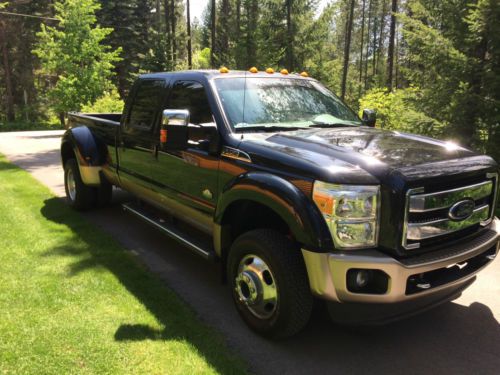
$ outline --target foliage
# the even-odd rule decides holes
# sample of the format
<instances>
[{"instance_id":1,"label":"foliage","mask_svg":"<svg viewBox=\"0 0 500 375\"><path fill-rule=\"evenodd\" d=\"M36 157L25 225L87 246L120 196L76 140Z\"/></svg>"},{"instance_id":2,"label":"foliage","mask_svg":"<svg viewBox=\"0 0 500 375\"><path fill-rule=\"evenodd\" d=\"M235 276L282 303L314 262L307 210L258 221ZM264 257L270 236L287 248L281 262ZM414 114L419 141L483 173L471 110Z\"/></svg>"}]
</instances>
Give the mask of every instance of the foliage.
<instances>
[{"instance_id":1,"label":"foliage","mask_svg":"<svg viewBox=\"0 0 500 375\"><path fill-rule=\"evenodd\" d=\"M403 132L422 134L435 137L441 137L443 133L444 124L424 114L418 105L421 99L422 91L415 87L408 87L410 88L396 90L388 93L387 89L375 89L371 90L359 100L360 116L362 115L362 109L367 108L377 110L377 123L378 127L389 130L395 130Z\"/></svg>"},{"instance_id":2,"label":"foliage","mask_svg":"<svg viewBox=\"0 0 500 375\"><path fill-rule=\"evenodd\" d=\"M193 56L193 68L196 69L209 69L210 67L210 48L205 48L203 49L195 52Z\"/></svg>"},{"instance_id":3,"label":"foliage","mask_svg":"<svg viewBox=\"0 0 500 375\"><path fill-rule=\"evenodd\" d=\"M500 2L495 0L334 0L328 2L315 0L215 0L216 23L214 36L211 29L212 1L207 1L201 20L191 19L193 68L217 68L223 64L232 69L246 69L254 65L261 70L269 66L300 72L304 70L340 95L344 70L346 74L346 92L344 100L357 110L360 98L387 87L395 90L395 99L387 93L387 100L399 111L399 103L412 103L405 113L408 129L451 138L500 159L500 49ZM0 102L0 119L10 118L36 120L46 118L47 99L75 109L109 91L107 84L111 79L123 100L137 75L144 72L187 69L187 34L185 2L181 0L98 0L81 2L69 1L78 4L82 16L75 30L86 22L90 28L79 36L90 35L90 30L99 27L84 20L95 13L84 4L102 4L100 9L95 8L96 19L103 37L89 60L100 64L106 62L106 53L122 48L121 61L109 61L113 75L97 73L88 77L101 78L104 84L88 85L100 93L78 97L80 78L72 79L76 73L65 66L68 62L63 58L55 58L53 53L31 54L31 49L53 49L50 43L36 35L42 22L60 32L66 32L53 21L41 21L35 18L12 17L0 22L0 30L5 32L5 48L8 56L0 66L0 96L10 99ZM14 12L54 17L54 9L52 0L38 0L29 2L10 2L6 9ZM75 57L70 65L87 64L78 48L67 55ZM65 95L56 91L47 98L43 93L52 91L58 77ZM59 71L47 71L48 57L59 63ZM392 24L391 7L395 2L397 6L394 34L390 32ZM349 41L347 29L353 4L352 34ZM389 45L393 45L394 55L389 56ZM62 52L76 47L70 43ZM400 120L397 127L406 127ZM212 52L212 37L216 40ZM10 91L7 80L13 83Z\"/></svg>"},{"instance_id":4,"label":"foliage","mask_svg":"<svg viewBox=\"0 0 500 375\"><path fill-rule=\"evenodd\" d=\"M124 101L120 97L116 89L112 90L104 93L104 95L97 99L93 104L88 104L81 107L81 112L88 113L122 113L124 105Z\"/></svg>"},{"instance_id":5,"label":"foliage","mask_svg":"<svg viewBox=\"0 0 500 375\"><path fill-rule=\"evenodd\" d=\"M56 18L60 21L57 27L42 25L41 31L37 35L39 40L33 52L40 58L43 73L51 80L56 80L55 84L50 88L48 93L52 106L59 113L65 113L72 110L79 110L83 103L93 103L103 92L111 87L110 79L112 75L113 64L119 60L119 49L113 51L101 42L113 31L109 28L105 28L95 25L96 21L95 11L99 9L99 5L93 0L64 0L64 2L55 2Z\"/></svg>"},{"instance_id":6,"label":"foliage","mask_svg":"<svg viewBox=\"0 0 500 375\"><path fill-rule=\"evenodd\" d=\"M57 118L53 118L48 121L40 122L41 121L33 122L20 121L12 122L0 123L0 132L14 132L23 131L46 130L58 130L63 129L62 125Z\"/></svg>"},{"instance_id":7,"label":"foliage","mask_svg":"<svg viewBox=\"0 0 500 375\"><path fill-rule=\"evenodd\" d=\"M184 302L117 242L79 214L74 212L60 199L55 197L26 172L9 163L0 155L0 216L2 259L0 266L0 309L2 316L0 323L0 373L5 374L132 374L195 374L238 374L246 372L242 362L227 348L219 334L202 323ZM25 230L28 221L31 230Z\"/></svg>"}]
</instances>

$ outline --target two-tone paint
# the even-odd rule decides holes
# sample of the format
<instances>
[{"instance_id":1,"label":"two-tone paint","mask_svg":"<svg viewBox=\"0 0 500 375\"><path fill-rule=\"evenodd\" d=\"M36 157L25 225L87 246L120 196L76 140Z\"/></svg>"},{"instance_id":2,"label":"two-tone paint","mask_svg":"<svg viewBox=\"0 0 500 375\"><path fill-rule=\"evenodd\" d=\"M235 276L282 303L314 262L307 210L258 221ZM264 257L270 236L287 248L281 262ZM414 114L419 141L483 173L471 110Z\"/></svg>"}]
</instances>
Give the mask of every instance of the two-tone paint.
<instances>
[{"instance_id":1,"label":"two-tone paint","mask_svg":"<svg viewBox=\"0 0 500 375\"><path fill-rule=\"evenodd\" d=\"M328 228L323 217L312 200L313 183L317 180L333 183L355 185L381 185L381 205L379 247L359 253L361 263L366 264L368 252L385 264L439 249L441 246L422 248L410 253L403 248L402 240L406 195L409 190L425 186L427 192L440 191L442 187L476 180L499 171L494 160L451 143L420 136L365 127L318 128L277 133L238 133L231 129L223 111L214 86L214 80L244 77L248 73L240 72L222 74L217 71L190 71L184 72L151 74L143 75L139 80L163 80L162 99L157 107L154 126L145 134L138 134L127 128L126 122L134 97L134 87L122 115L92 115L70 114L69 121L70 127L63 139L63 161L67 158L69 148L74 152L81 168L94 168L98 176L101 171L111 182L131 192L150 203L175 215L213 237L214 250L218 256L223 256L230 244L231 224L226 217L233 207L241 202L250 202L270 210L288 226L290 234L303 248L312 288L316 294L339 300L338 293L331 284L333 279L323 280L332 272L330 265L353 253L336 251ZM217 131L209 141L213 147L190 146L184 151L171 151L163 149L160 144L160 128L161 114L169 105L171 90L176 81L195 81L204 86ZM296 75L287 75L284 79L312 79ZM264 78L272 75L265 73L253 74ZM489 230L498 230L498 225L494 222Z\"/></svg>"}]
</instances>

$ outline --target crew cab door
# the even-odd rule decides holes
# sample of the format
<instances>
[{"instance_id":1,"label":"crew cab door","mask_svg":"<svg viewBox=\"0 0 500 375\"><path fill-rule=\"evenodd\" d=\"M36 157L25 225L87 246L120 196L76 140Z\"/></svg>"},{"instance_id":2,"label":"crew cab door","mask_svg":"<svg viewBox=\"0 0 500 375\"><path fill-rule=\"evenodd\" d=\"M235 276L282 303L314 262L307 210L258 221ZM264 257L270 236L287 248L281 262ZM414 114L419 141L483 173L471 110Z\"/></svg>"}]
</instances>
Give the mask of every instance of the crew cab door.
<instances>
[{"instance_id":1,"label":"crew cab door","mask_svg":"<svg viewBox=\"0 0 500 375\"><path fill-rule=\"evenodd\" d=\"M119 174L121 182L129 190L135 191L139 187L150 187L151 165L155 158L153 150L155 146L154 131L154 126L159 117L159 110L162 97L164 97L165 80L148 79L138 80L131 93L131 98L122 123L122 127L120 137L118 141L119 166Z\"/></svg>"},{"instance_id":2,"label":"crew cab door","mask_svg":"<svg viewBox=\"0 0 500 375\"><path fill-rule=\"evenodd\" d=\"M217 186L219 159L216 155L212 155L200 145L193 143L184 151L162 150L159 146L159 127L155 133L157 140L157 161L152 166L151 179L155 190L171 200L177 215L182 217L206 232L211 232L213 216L218 192ZM211 109L206 94L205 87L199 82L188 80L177 80L172 82L169 96L163 109L188 109L190 113L190 124L209 124L214 122Z\"/></svg>"}]
</instances>

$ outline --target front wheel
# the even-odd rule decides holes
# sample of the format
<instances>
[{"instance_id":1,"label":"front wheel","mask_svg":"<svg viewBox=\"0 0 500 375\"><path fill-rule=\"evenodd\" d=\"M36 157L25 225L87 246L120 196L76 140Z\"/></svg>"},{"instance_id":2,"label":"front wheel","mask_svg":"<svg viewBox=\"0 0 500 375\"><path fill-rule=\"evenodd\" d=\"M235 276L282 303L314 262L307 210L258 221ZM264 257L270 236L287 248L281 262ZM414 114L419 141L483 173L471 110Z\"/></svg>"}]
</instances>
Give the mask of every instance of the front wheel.
<instances>
[{"instance_id":1,"label":"front wheel","mask_svg":"<svg viewBox=\"0 0 500 375\"><path fill-rule=\"evenodd\" d=\"M249 231L237 238L230 250L228 258L228 274L234 302L240 315L249 327L261 335L276 339L290 337L302 330L309 320L313 303L313 298L310 291L306 270L300 250L295 243L276 231L264 229Z\"/></svg>"},{"instance_id":2,"label":"front wheel","mask_svg":"<svg viewBox=\"0 0 500 375\"><path fill-rule=\"evenodd\" d=\"M64 174L64 178L67 203L73 208L77 210L86 210L94 206L96 198L96 193L95 188L87 186L82 181L78 165L75 159L70 159L65 163Z\"/></svg>"}]
</instances>

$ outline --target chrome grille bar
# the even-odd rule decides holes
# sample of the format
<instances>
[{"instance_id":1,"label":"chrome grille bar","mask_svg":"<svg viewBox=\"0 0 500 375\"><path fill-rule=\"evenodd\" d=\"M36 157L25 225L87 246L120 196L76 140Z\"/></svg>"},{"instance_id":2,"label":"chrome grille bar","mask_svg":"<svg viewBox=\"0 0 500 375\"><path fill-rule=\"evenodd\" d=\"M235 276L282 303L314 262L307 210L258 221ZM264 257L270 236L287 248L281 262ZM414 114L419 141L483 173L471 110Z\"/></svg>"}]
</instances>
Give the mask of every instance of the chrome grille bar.
<instances>
[{"instance_id":1,"label":"chrome grille bar","mask_svg":"<svg viewBox=\"0 0 500 375\"><path fill-rule=\"evenodd\" d=\"M498 173L487 173L485 181L471 185L432 193L425 193L424 187L407 190L404 217L404 221L402 237L402 246L407 250L416 249L421 246L421 241L427 240L455 232L477 225L486 226L491 222L493 216L498 186ZM449 212L456 203L466 200L473 200L476 206L470 216L462 220L453 220L453 214Z\"/></svg>"},{"instance_id":2,"label":"chrome grille bar","mask_svg":"<svg viewBox=\"0 0 500 375\"><path fill-rule=\"evenodd\" d=\"M489 205L484 205L475 209L470 217L461 221L453 221L449 219L442 219L419 223L408 223L407 238L409 240L421 240L454 232L460 230L487 220L489 215Z\"/></svg>"},{"instance_id":3,"label":"chrome grille bar","mask_svg":"<svg viewBox=\"0 0 500 375\"><path fill-rule=\"evenodd\" d=\"M414 195L416 196L410 196L409 212L425 212L449 207L458 201L466 198L470 198L476 201L490 196L493 190L493 181L490 180L477 184L459 188L435 193Z\"/></svg>"}]
</instances>

